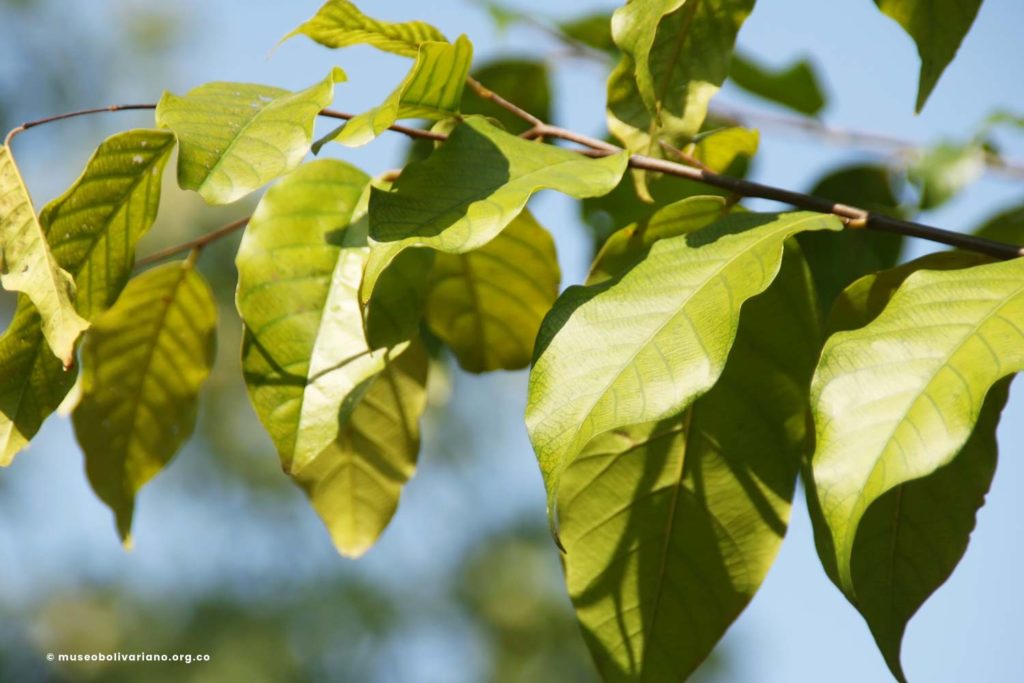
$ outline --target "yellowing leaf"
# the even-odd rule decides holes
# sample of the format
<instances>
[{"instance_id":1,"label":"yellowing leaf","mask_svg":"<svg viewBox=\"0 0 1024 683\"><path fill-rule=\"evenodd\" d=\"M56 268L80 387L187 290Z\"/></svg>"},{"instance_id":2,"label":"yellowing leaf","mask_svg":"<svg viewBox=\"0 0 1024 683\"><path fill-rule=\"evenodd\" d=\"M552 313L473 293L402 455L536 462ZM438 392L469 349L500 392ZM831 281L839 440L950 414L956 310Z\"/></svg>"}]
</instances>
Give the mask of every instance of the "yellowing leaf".
<instances>
[{"instance_id":1,"label":"yellowing leaf","mask_svg":"<svg viewBox=\"0 0 1024 683\"><path fill-rule=\"evenodd\" d=\"M121 540L129 542L135 497L140 488L167 464L194 429L199 389L209 374L215 352L216 306L211 289L188 261L161 265L131 280L114 306L98 319L87 336L82 351L82 396L72 415L77 438L85 453L87 474L96 493L114 512Z\"/></svg>"},{"instance_id":2,"label":"yellowing leaf","mask_svg":"<svg viewBox=\"0 0 1024 683\"><path fill-rule=\"evenodd\" d=\"M429 41L447 41L442 33L428 24L417 21L394 23L375 20L365 15L354 5L346 0L328 0L313 17L285 36L282 42L300 33L329 48L340 48L358 44L368 44L381 50L414 58L421 43Z\"/></svg>"},{"instance_id":3,"label":"yellowing leaf","mask_svg":"<svg viewBox=\"0 0 1024 683\"><path fill-rule=\"evenodd\" d=\"M178 182L183 189L196 190L209 204L225 204L237 200L298 166L310 149L316 116L333 101L334 84L345 80L345 74L336 67L327 78L305 90L294 93L274 87L240 83L214 82L197 87L184 96L165 93L159 102L156 112L157 125L171 129L179 140Z\"/></svg>"}]
</instances>

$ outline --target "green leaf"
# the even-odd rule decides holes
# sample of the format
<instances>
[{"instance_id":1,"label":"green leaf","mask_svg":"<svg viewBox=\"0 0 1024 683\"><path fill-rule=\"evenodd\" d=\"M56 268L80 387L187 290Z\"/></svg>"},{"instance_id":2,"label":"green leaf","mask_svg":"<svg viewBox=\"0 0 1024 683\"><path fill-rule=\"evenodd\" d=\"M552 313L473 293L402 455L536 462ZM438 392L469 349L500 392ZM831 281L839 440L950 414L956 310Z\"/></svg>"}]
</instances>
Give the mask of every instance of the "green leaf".
<instances>
[{"instance_id":1,"label":"green leaf","mask_svg":"<svg viewBox=\"0 0 1024 683\"><path fill-rule=\"evenodd\" d=\"M330 133L314 145L314 152L318 153L323 144L333 140L352 147L367 144L399 119L406 118L442 119L457 114L472 59L473 46L463 34L452 44L445 42L425 42L421 44L415 62L404 80L381 105L355 117Z\"/></svg>"},{"instance_id":2,"label":"green leaf","mask_svg":"<svg viewBox=\"0 0 1024 683\"><path fill-rule=\"evenodd\" d=\"M414 473L419 446L419 418L425 407L428 357L422 343L416 342L384 366L383 370L372 380L333 442L318 454L291 472L297 482L306 492L314 508L327 525L338 552L349 557L359 557L370 548L386 527L396 510L402 487Z\"/></svg>"},{"instance_id":3,"label":"green leaf","mask_svg":"<svg viewBox=\"0 0 1024 683\"><path fill-rule=\"evenodd\" d=\"M39 217L55 261L78 281L75 308L85 319L93 321L112 304L128 279L135 260L134 245L154 222L159 204L162 172L176 141L167 131L137 130L116 134L101 144L73 186L43 209ZM75 372L65 372L44 341L39 313L26 297L21 296L10 328L0 339L0 465L8 465L19 450L36 434L44 419L56 409L75 381Z\"/></svg>"},{"instance_id":4,"label":"green leaf","mask_svg":"<svg viewBox=\"0 0 1024 683\"><path fill-rule=\"evenodd\" d=\"M898 260L903 246L903 238L898 235L869 230L852 229L837 233L807 233L797 237L811 268L822 309L827 312L845 287L861 276L895 266ZM894 191L893 173L885 167L868 165L853 165L831 171L817 182L809 194L889 216L904 217L904 212Z\"/></svg>"},{"instance_id":5,"label":"green leaf","mask_svg":"<svg viewBox=\"0 0 1024 683\"><path fill-rule=\"evenodd\" d=\"M908 178L920 191L920 209L925 210L937 208L951 199L957 194L982 176L985 168L985 150L978 144L973 142L964 145L944 143L931 148L914 160L908 171Z\"/></svg>"},{"instance_id":6,"label":"green leaf","mask_svg":"<svg viewBox=\"0 0 1024 683\"><path fill-rule=\"evenodd\" d=\"M764 580L785 533L807 428L807 388L818 349L819 322L808 270L794 244L771 287L745 305L736 338L720 380L681 415L662 421L620 428L593 438L563 476L558 505L567 586L587 641L604 681L683 681L704 659Z\"/></svg>"},{"instance_id":7,"label":"green leaf","mask_svg":"<svg viewBox=\"0 0 1024 683\"><path fill-rule=\"evenodd\" d=\"M975 230L974 234L989 239L1006 242L1013 244L1024 245L1024 204L1004 210L993 216Z\"/></svg>"},{"instance_id":8,"label":"green leaf","mask_svg":"<svg viewBox=\"0 0 1024 683\"><path fill-rule=\"evenodd\" d=\"M429 41L446 41L444 35L437 29L423 22L417 21L394 23L379 21L366 16L353 4L345 0L328 0L313 17L282 38L282 42L296 35L304 34L321 45L331 48L339 48L360 44L368 44L381 50L414 58L421 43Z\"/></svg>"},{"instance_id":9,"label":"green leaf","mask_svg":"<svg viewBox=\"0 0 1024 683\"><path fill-rule=\"evenodd\" d=\"M94 491L113 510L121 539L129 544L136 493L168 463L194 429L199 388L208 376L215 356L216 305L211 288L188 261L161 265L129 281L115 305L98 318L85 339L82 350L82 396L72 415L76 436L85 453L87 474Z\"/></svg>"},{"instance_id":10,"label":"green leaf","mask_svg":"<svg viewBox=\"0 0 1024 683\"><path fill-rule=\"evenodd\" d=\"M685 147L683 151L696 159L711 170L718 173L727 173L741 159L749 160L756 154L760 139L758 131L739 127L732 127L714 130L697 137L694 142Z\"/></svg>"},{"instance_id":11,"label":"green leaf","mask_svg":"<svg viewBox=\"0 0 1024 683\"><path fill-rule=\"evenodd\" d=\"M599 12L586 15L567 21L558 23L557 27L562 33L570 38L596 50L609 53L618 53L618 48L612 35L610 18L607 13Z\"/></svg>"},{"instance_id":12,"label":"green leaf","mask_svg":"<svg viewBox=\"0 0 1024 683\"><path fill-rule=\"evenodd\" d=\"M947 579L966 549L975 518L994 473L996 451L995 428L1006 397L1007 380L1000 381L990 390L970 438L951 463L927 476L902 484L882 495L867 509L857 532L851 557L851 572L856 593L847 595L866 619L889 666L898 680L905 680L900 661L900 645L907 622L928 597ZM832 331L854 329L872 322L906 278L921 269L948 270L968 267L986 261L985 257L961 252L939 252L888 271L862 278L844 292L833 311L829 324ZM813 496L813 489L809 489L809 501L820 551L835 581L827 530Z\"/></svg>"},{"instance_id":13,"label":"green leaf","mask_svg":"<svg viewBox=\"0 0 1024 683\"><path fill-rule=\"evenodd\" d=\"M903 282L881 314L864 327L835 334L826 343L812 384L812 401L818 446L811 462L816 496L827 531L819 541L825 565L843 591L856 600L857 588L851 565L854 543L866 512L879 498L903 484L926 477L952 461L970 437L989 389L996 381L1024 367L1024 260L1018 259L957 270L915 272Z\"/></svg>"},{"instance_id":14,"label":"green leaf","mask_svg":"<svg viewBox=\"0 0 1024 683\"><path fill-rule=\"evenodd\" d=\"M743 302L768 288L781 264L784 240L802 231L842 229L836 217L805 213L775 214L733 214L700 231L658 241L643 261L618 278L590 287L572 287L562 294L540 329L530 381L526 421L552 503L556 498L560 477L592 437L619 427L675 416L714 385L721 373L734 338Z\"/></svg>"},{"instance_id":15,"label":"green leaf","mask_svg":"<svg viewBox=\"0 0 1024 683\"><path fill-rule=\"evenodd\" d=\"M377 281L394 257L409 247L427 247L447 253L465 253L486 244L520 213L532 194L541 189L553 189L579 199L608 193L621 178L628 160L625 152L592 160L575 152L523 139L500 130L483 119L474 117L457 126L443 145L425 161L409 164L390 191L372 188L369 202L370 238L386 247L367 271L363 287L364 299L372 293Z\"/></svg>"},{"instance_id":16,"label":"green leaf","mask_svg":"<svg viewBox=\"0 0 1024 683\"><path fill-rule=\"evenodd\" d=\"M558 296L560 273L553 238L525 209L495 238L479 249L463 254L437 254L426 303L426 321L431 330L452 349L462 369L476 373L500 369L513 370L527 367L532 357L534 341L543 318Z\"/></svg>"},{"instance_id":17,"label":"green leaf","mask_svg":"<svg viewBox=\"0 0 1024 683\"><path fill-rule=\"evenodd\" d=\"M728 211L728 205L723 198L715 196L698 196L684 199L659 209L646 218L613 233L600 250L591 266L586 285L598 284L624 272L644 259L655 242L662 239L692 232L706 226L723 217Z\"/></svg>"},{"instance_id":18,"label":"green leaf","mask_svg":"<svg viewBox=\"0 0 1024 683\"><path fill-rule=\"evenodd\" d=\"M385 353L370 353L365 340L357 293L366 256L365 235L350 225L360 197L370 178L345 162L325 159L304 164L267 191L246 229L236 259L239 276L236 304L246 328L243 346L243 369L252 404L275 444L287 473L299 471L337 439L341 425L366 382L383 369Z\"/></svg>"},{"instance_id":19,"label":"green leaf","mask_svg":"<svg viewBox=\"0 0 1024 683\"><path fill-rule=\"evenodd\" d=\"M27 189L8 146L4 145L0 150L0 282L5 289L22 292L30 299L40 313L43 335L51 350L66 368L72 366L76 339L89 325L74 309L75 283L71 275L60 267L50 250L42 227L36 215Z\"/></svg>"},{"instance_id":20,"label":"green leaf","mask_svg":"<svg viewBox=\"0 0 1024 683\"><path fill-rule=\"evenodd\" d=\"M396 254L392 244L379 245L374 243L370 249L360 291L360 302L363 309L367 342L372 350L389 347L414 338L419 332L429 288L429 280L435 261L435 251L424 248L398 249Z\"/></svg>"},{"instance_id":21,"label":"green leaf","mask_svg":"<svg viewBox=\"0 0 1024 683\"><path fill-rule=\"evenodd\" d=\"M502 59L493 61L474 71L474 77L485 86L544 121L552 121L552 103L550 80L548 70L544 63L517 59ZM506 109L489 100L483 99L471 90L464 90L461 107L462 113L468 115L476 114L496 120L510 133L519 134L530 128L530 124Z\"/></svg>"},{"instance_id":22,"label":"green leaf","mask_svg":"<svg viewBox=\"0 0 1024 683\"><path fill-rule=\"evenodd\" d=\"M697 134L705 118L709 101L728 75L730 58L737 32L754 5L754 0L705 0L701 3L682 0L659 0L652 2L632 0L613 14L612 31L616 44L624 51L624 57L608 79L608 122L610 130L633 152L661 156L659 140L681 147Z\"/></svg>"},{"instance_id":23,"label":"green leaf","mask_svg":"<svg viewBox=\"0 0 1024 683\"><path fill-rule=\"evenodd\" d=\"M915 41L921 60L918 94L915 109L919 114L944 70L953 59L963 39L971 27L983 0L874 0L882 12L899 23Z\"/></svg>"},{"instance_id":24,"label":"green leaf","mask_svg":"<svg viewBox=\"0 0 1024 683\"><path fill-rule=\"evenodd\" d=\"M292 92L268 86L238 83L216 82L199 86L182 97L165 92L156 109L156 124L173 130L179 140L178 181L182 189L195 190L210 204L226 204L239 199L298 166L309 151L316 117L333 99L334 84L345 80L345 74L336 67L327 78L303 91Z\"/></svg>"},{"instance_id":25,"label":"green leaf","mask_svg":"<svg viewBox=\"0 0 1024 683\"><path fill-rule=\"evenodd\" d=\"M813 116L819 113L826 103L818 77L811 62L807 60L800 60L780 69L773 70L760 64L748 55L734 54L730 66L729 77L736 85L750 93L806 115Z\"/></svg>"}]
</instances>

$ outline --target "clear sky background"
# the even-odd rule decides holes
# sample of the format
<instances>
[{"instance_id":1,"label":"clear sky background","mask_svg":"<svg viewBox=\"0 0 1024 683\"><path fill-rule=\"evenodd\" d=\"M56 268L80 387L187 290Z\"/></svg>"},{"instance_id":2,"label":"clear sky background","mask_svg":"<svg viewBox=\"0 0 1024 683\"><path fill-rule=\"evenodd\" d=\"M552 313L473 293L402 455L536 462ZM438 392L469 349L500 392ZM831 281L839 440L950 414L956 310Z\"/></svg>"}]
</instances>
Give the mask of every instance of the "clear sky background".
<instances>
[{"instance_id":1,"label":"clear sky background","mask_svg":"<svg viewBox=\"0 0 1024 683\"><path fill-rule=\"evenodd\" d=\"M413 581L426 592L452 570L450 559L511 519L544 519L544 488L522 423L527 375L523 372L482 377L454 375L453 421L428 420L420 471L408 488L395 521L376 548L355 566L337 557L313 512L303 505L266 505L242 488L192 487L201 454L190 448L142 493L136 517L136 549L126 555L117 544L108 511L93 497L84 476L67 419L53 418L32 448L4 473L0 494L0 605L15 606L42 594L96 580L111 580L145 591L258 590L268 576L286 574L296 581L347 572L374 576L398 591ZM976 23L921 116L912 114L919 62L911 40L869 0L762 0L740 34L740 45L766 63L781 65L801 56L812 55L829 85L825 123L888 133L921 143L965 139L990 110L1003 107L1023 114L1024 4L1018 0L986 0ZM970 547L958 570L911 622L904 648L904 665L912 681L1024 681L1021 614L1024 600L1019 578L1024 554L1024 430L1024 390L1018 386L1002 417L999 470ZM336 108L358 112L380 101L402 77L406 62L361 46L335 54L299 38L268 54L280 35L316 11L318 1L180 0L184 39L162 81L143 91L130 77L134 62L111 45L110 79L131 84L112 94L116 101L155 101L162 86L180 92L209 80L238 80L301 88L320 79L334 63L347 69L351 81L337 88ZM789 534L765 585L725 638L731 680L764 682L823 681L856 683L891 680L863 621L820 570L800 490ZM604 72L600 66L566 58L557 44L528 27L497 34L484 10L469 1L362 2L366 13L393 20L425 19L451 36L466 32L475 43L478 62L499 54L548 55L554 69L558 123L590 134L603 131ZM417 631L405 645L407 654L381 664L380 681L444 682L475 681L473 638L456 619ZM801 190L839 162L876 156L766 130L753 178ZM94 125L80 148L50 149L37 132L19 139L19 155L38 206L70 183L103 133L151 122L145 115L123 114ZM1024 203L1024 186L989 174L941 210L920 217L925 222L966 231L1008 205ZM549 193L536 202L537 217L556 235L566 286L583 279L590 245L572 202ZM365 149L331 151L374 173L399 165L404 142L387 135ZM68 14L53 21L80 21L100 35L115 2L77 0ZM510 4L565 19L616 3L525 1ZM1024 159L1024 131L999 137L1010 158ZM761 107L766 106L727 87L721 101ZM909 254L926 253L930 245L914 244ZM557 551L551 546L550 567L557 574ZM277 463L260 461L253 466L273 471ZM108 103L83 100L82 107Z\"/></svg>"}]
</instances>

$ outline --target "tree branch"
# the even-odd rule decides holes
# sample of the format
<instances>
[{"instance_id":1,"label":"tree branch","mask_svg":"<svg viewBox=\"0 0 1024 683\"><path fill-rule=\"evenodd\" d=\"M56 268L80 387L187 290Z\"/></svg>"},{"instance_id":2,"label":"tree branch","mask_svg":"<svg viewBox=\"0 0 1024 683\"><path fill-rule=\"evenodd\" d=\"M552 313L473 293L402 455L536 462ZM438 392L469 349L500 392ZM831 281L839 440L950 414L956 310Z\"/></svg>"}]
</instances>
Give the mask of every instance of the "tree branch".
<instances>
[{"instance_id":1,"label":"tree branch","mask_svg":"<svg viewBox=\"0 0 1024 683\"><path fill-rule=\"evenodd\" d=\"M197 253L209 244L237 231L247 225L252 216L248 216L227 224L194 239L159 250L136 261L135 268L140 268L146 266L187 251Z\"/></svg>"}]
</instances>

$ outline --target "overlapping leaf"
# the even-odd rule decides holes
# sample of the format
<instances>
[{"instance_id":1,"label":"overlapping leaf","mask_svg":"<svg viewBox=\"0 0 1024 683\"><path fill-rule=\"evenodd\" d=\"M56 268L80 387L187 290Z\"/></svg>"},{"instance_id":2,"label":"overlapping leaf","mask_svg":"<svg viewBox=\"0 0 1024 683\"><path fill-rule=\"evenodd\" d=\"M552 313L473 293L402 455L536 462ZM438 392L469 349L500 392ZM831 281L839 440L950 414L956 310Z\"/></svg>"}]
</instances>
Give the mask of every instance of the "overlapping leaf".
<instances>
[{"instance_id":1,"label":"overlapping leaf","mask_svg":"<svg viewBox=\"0 0 1024 683\"><path fill-rule=\"evenodd\" d=\"M137 130L115 135L102 143L73 187L42 209L40 219L55 261L78 281L75 309L86 319L92 321L112 304L128 279L135 259L134 245L154 222L159 203L162 172L176 141L168 131ZM25 297L20 298L13 323L0 340L0 464L6 465L37 431L45 418L57 408L75 380L75 373L65 372L44 341L40 318L35 306Z\"/></svg>"},{"instance_id":2,"label":"overlapping leaf","mask_svg":"<svg viewBox=\"0 0 1024 683\"><path fill-rule=\"evenodd\" d=\"M656 242L644 260L620 277L589 287L573 287L563 293L541 327L530 382L526 421L551 500L555 499L561 475L592 437L619 427L663 419L679 413L714 384L721 373L734 338L742 304L766 289L778 273L785 239L802 231L842 229L836 217L807 214L734 214L700 231Z\"/></svg>"},{"instance_id":3,"label":"overlapping leaf","mask_svg":"<svg viewBox=\"0 0 1024 683\"><path fill-rule=\"evenodd\" d=\"M114 511L119 535L128 544L137 491L167 464L194 429L199 389L211 370L215 352L216 306L211 288L188 261L166 264L146 272L130 281L114 306L96 320L82 347L82 395L73 415L76 436L85 454L87 475L98 496Z\"/></svg>"},{"instance_id":4,"label":"overlapping leaf","mask_svg":"<svg viewBox=\"0 0 1024 683\"><path fill-rule=\"evenodd\" d=\"M548 69L544 62L521 59L500 59L486 64L475 70L473 76L485 86L544 121L552 121L551 87ZM513 113L489 100L481 98L471 90L465 90L461 108L462 114L477 114L497 120L508 132L519 134L527 130L531 125Z\"/></svg>"},{"instance_id":5,"label":"overlapping leaf","mask_svg":"<svg viewBox=\"0 0 1024 683\"><path fill-rule=\"evenodd\" d=\"M76 339L88 326L88 322L77 313L74 307L75 284L71 275L59 265L49 248L44 231L36 215L27 189L8 146L4 145L0 150L0 282L5 289L24 293L39 311L43 335L52 351L66 368L72 364Z\"/></svg>"},{"instance_id":6,"label":"overlapping leaf","mask_svg":"<svg viewBox=\"0 0 1024 683\"><path fill-rule=\"evenodd\" d=\"M469 40L463 34L452 44L445 42L425 42L420 45L415 62L403 81L382 104L353 118L316 143L313 150L317 152L322 144L333 140L349 146L361 146L371 141L399 119L406 118L442 119L457 114L472 59L473 49Z\"/></svg>"},{"instance_id":7,"label":"overlapping leaf","mask_svg":"<svg viewBox=\"0 0 1024 683\"><path fill-rule=\"evenodd\" d=\"M605 681L682 681L699 665L761 585L785 534L807 426L807 387L817 354L818 324L816 303L805 263L795 246L790 247L774 283L744 307L736 338L724 370L714 387L681 415L661 421L625 427L595 437L564 473L557 503L567 584L587 641Z\"/></svg>"},{"instance_id":8,"label":"overlapping leaf","mask_svg":"<svg viewBox=\"0 0 1024 683\"><path fill-rule=\"evenodd\" d=\"M422 343L416 342L395 358L390 358L380 373L372 380L333 442L318 454L290 471L296 481L306 492L313 506L325 523L339 552L350 557L358 557L371 547L383 531L395 512L403 486L414 473L419 446L419 420L425 406L428 357Z\"/></svg>"},{"instance_id":9,"label":"overlapping leaf","mask_svg":"<svg viewBox=\"0 0 1024 683\"><path fill-rule=\"evenodd\" d=\"M921 111L943 72L954 57L963 39L968 33L983 0L874 0L882 12L897 21L914 40L921 58L921 66L916 111Z\"/></svg>"},{"instance_id":10,"label":"overlapping leaf","mask_svg":"<svg viewBox=\"0 0 1024 683\"><path fill-rule=\"evenodd\" d=\"M328 0L313 17L302 24L283 38L282 42L296 35L305 35L320 44L330 48L339 48L360 44L368 44L381 50L415 58L420 44L429 41L446 41L444 35L436 28L420 21L393 23L376 20L365 15L352 3L345 0Z\"/></svg>"},{"instance_id":11,"label":"overlapping leaf","mask_svg":"<svg viewBox=\"0 0 1024 683\"><path fill-rule=\"evenodd\" d=\"M345 74L336 67L327 78L303 91L292 92L268 86L239 83L215 82L202 85L181 96L165 93L158 104L156 115L157 125L173 130L179 140L178 181L182 188L197 191L209 204L223 204L233 202L295 168L310 150L315 120L319 112L331 103L335 83L345 80Z\"/></svg>"},{"instance_id":12,"label":"overlapping leaf","mask_svg":"<svg viewBox=\"0 0 1024 683\"><path fill-rule=\"evenodd\" d=\"M845 594L856 600L858 589L850 560L863 518L874 502L899 486L926 477L953 460L966 443L981 413L986 394L994 383L1024 366L1024 259L948 271L918 270L904 281L881 314L866 326L833 335L825 346L814 379L812 394L817 444L812 466L816 497L827 531L819 540L824 562Z\"/></svg>"},{"instance_id":13,"label":"overlapping leaf","mask_svg":"<svg viewBox=\"0 0 1024 683\"><path fill-rule=\"evenodd\" d=\"M452 349L462 368L477 373L501 369L513 370L527 367L532 357L534 341L543 318L557 297L560 275L553 238L525 209L499 235L479 249L463 254L437 254L426 303L426 320L432 331Z\"/></svg>"}]
</instances>

